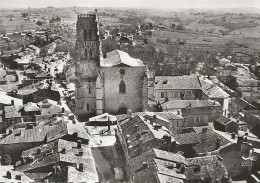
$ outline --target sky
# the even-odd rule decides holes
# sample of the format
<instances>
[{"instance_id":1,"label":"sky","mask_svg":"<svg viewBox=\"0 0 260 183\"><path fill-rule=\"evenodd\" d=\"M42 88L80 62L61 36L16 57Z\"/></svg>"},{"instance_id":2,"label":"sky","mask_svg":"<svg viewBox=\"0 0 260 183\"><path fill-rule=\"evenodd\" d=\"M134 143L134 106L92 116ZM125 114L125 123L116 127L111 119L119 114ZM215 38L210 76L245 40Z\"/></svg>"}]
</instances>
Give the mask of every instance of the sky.
<instances>
[{"instance_id":1,"label":"sky","mask_svg":"<svg viewBox=\"0 0 260 183\"><path fill-rule=\"evenodd\" d=\"M0 0L0 8L29 8L27 7L36 8L41 8L49 6L60 7L68 7L72 6L85 7L109 7L116 8L120 7L137 8L173 8L171 9L180 8L201 8L199 9L208 8L212 9L217 8L244 8L251 7L260 8L260 0Z\"/></svg>"}]
</instances>

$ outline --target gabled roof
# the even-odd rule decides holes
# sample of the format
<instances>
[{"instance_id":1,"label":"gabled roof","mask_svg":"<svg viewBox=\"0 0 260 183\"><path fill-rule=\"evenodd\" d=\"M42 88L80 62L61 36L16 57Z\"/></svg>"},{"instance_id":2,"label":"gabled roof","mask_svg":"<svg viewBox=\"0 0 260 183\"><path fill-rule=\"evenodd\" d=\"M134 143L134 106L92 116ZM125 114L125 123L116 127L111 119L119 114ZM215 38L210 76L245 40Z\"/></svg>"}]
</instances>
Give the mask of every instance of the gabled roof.
<instances>
[{"instance_id":1,"label":"gabled roof","mask_svg":"<svg viewBox=\"0 0 260 183\"><path fill-rule=\"evenodd\" d=\"M28 103L23 106L25 108L23 108L25 112L40 111L40 108L36 105L38 104L30 102Z\"/></svg>"},{"instance_id":2,"label":"gabled roof","mask_svg":"<svg viewBox=\"0 0 260 183\"><path fill-rule=\"evenodd\" d=\"M54 126L38 126L31 129L23 129L19 130L20 132L20 134L18 135L14 133L11 134L7 136L0 141L0 144L9 144L24 143L39 142L43 142L45 137L48 132L54 128L56 127Z\"/></svg>"},{"instance_id":3,"label":"gabled roof","mask_svg":"<svg viewBox=\"0 0 260 183\"><path fill-rule=\"evenodd\" d=\"M75 175L71 178L69 182L75 182L78 175L79 176L84 176L85 180L89 180L88 177L92 180L98 181L97 178L97 174L94 159L92 155L91 149L89 145L81 144L81 148L77 148L77 143L60 139L59 140L53 141L49 143L27 150L22 153L22 157L26 158L27 157L33 157L34 161L31 163L25 163L24 165L18 164L17 167L18 170L27 171L38 173L42 173L38 171L37 172L37 168L44 167L57 164L57 162L62 162L68 164L66 166L76 164L83 163L83 172L81 173L74 168L76 167L71 167L64 172L60 172L66 177L72 176L72 172ZM84 153L80 157L78 154L80 150ZM40 153L38 154L37 152L40 148ZM48 172L52 172L51 168ZM61 152L63 148L65 150ZM34 179L38 179L35 176ZM46 177L42 177L43 179Z\"/></svg>"},{"instance_id":4,"label":"gabled roof","mask_svg":"<svg viewBox=\"0 0 260 183\"><path fill-rule=\"evenodd\" d=\"M144 67L144 65L142 61L141 60L130 57L128 53L119 50L115 50L107 53L107 58L106 58L100 62L100 66L103 67L111 67L119 65L124 65L132 67L140 67L140 66Z\"/></svg>"},{"instance_id":5,"label":"gabled roof","mask_svg":"<svg viewBox=\"0 0 260 183\"><path fill-rule=\"evenodd\" d=\"M169 121L172 120L183 119L183 117L172 112L134 112L136 113L132 113L132 117L134 117L138 115L140 116L144 116L148 115L150 116L157 115L155 116L160 117ZM119 122L123 120L127 119L127 115L126 114L122 114L120 115L116 115L117 119Z\"/></svg>"},{"instance_id":6,"label":"gabled roof","mask_svg":"<svg viewBox=\"0 0 260 183\"><path fill-rule=\"evenodd\" d=\"M127 119L123 121L119 124L119 129L121 132L124 139L128 143L128 147L132 146L133 152L132 150L130 154L129 152L129 157L133 157L133 156L137 155L138 151L137 152L139 142L138 137L139 134L142 138L143 145L147 143L150 148L155 148L160 146L159 141L163 139L164 136L170 136L169 130L162 126L158 129L156 131L154 125L158 125L156 124L151 124L143 117L139 116L135 116L135 117L131 119ZM149 151L149 148L144 149Z\"/></svg>"},{"instance_id":7,"label":"gabled roof","mask_svg":"<svg viewBox=\"0 0 260 183\"><path fill-rule=\"evenodd\" d=\"M168 180L171 182L181 182L186 179L185 175L181 173L178 173L179 169L177 168L177 164L187 164L186 160L182 155L161 150L157 149L152 149L142 154L132 158L129 161L130 171L133 173L134 177L134 182L138 182L142 181L149 182L155 182L159 181L159 183L163 183L167 181L164 180ZM144 168L143 166L144 162L148 164L147 168Z\"/></svg>"},{"instance_id":8,"label":"gabled roof","mask_svg":"<svg viewBox=\"0 0 260 183\"><path fill-rule=\"evenodd\" d=\"M78 122L73 123L71 122L62 122L58 125L56 125L56 127L50 131L47 135L47 141L49 142L63 137L67 135L73 135L77 134L77 137L84 140L89 140L89 136L84 127L82 123Z\"/></svg>"},{"instance_id":9,"label":"gabled roof","mask_svg":"<svg viewBox=\"0 0 260 183\"><path fill-rule=\"evenodd\" d=\"M223 137L214 131L210 129L204 129L206 130L201 132L203 133L199 133L193 132L181 134L173 135L174 139L181 145L193 145L192 149L193 148L195 152L200 153L205 153L210 152L216 150L222 146L227 144L231 142L227 139Z\"/></svg>"},{"instance_id":10,"label":"gabled roof","mask_svg":"<svg viewBox=\"0 0 260 183\"><path fill-rule=\"evenodd\" d=\"M191 75L189 76L155 76L155 89L201 89L201 87L202 87L198 76Z\"/></svg>"},{"instance_id":11,"label":"gabled roof","mask_svg":"<svg viewBox=\"0 0 260 183\"><path fill-rule=\"evenodd\" d=\"M184 109L189 107L193 108L210 107L216 107L221 105L217 102L208 100L170 100L162 104L163 109Z\"/></svg>"},{"instance_id":12,"label":"gabled roof","mask_svg":"<svg viewBox=\"0 0 260 183\"><path fill-rule=\"evenodd\" d=\"M21 113L18 111L21 109L15 106L5 106L4 108L5 114L5 118L17 118L22 117Z\"/></svg>"},{"instance_id":13,"label":"gabled roof","mask_svg":"<svg viewBox=\"0 0 260 183\"><path fill-rule=\"evenodd\" d=\"M251 110L256 109L257 108L242 98L235 98L237 99L233 100L233 102L243 109L246 110L252 109Z\"/></svg>"},{"instance_id":14,"label":"gabled roof","mask_svg":"<svg viewBox=\"0 0 260 183\"><path fill-rule=\"evenodd\" d=\"M13 99L14 103L14 104L16 107L24 105L23 104L23 103L22 99L20 99L13 97L7 95L6 92L2 91L0 91L0 103L6 105L11 105L11 102Z\"/></svg>"}]
</instances>

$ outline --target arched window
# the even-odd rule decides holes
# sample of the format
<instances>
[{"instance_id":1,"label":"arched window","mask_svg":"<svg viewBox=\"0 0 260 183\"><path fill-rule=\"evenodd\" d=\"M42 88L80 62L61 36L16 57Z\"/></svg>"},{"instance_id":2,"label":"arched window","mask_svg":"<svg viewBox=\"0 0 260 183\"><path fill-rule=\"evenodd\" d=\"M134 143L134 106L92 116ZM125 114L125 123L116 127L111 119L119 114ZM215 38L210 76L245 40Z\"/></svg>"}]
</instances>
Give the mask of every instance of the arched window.
<instances>
[{"instance_id":1,"label":"arched window","mask_svg":"<svg viewBox=\"0 0 260 183\"><path fill-rule=\"evenodd\" d=\"M119 84L119 93L126 93L126 87L124 81L121 81Z\"/></svg>"}]
</instances>

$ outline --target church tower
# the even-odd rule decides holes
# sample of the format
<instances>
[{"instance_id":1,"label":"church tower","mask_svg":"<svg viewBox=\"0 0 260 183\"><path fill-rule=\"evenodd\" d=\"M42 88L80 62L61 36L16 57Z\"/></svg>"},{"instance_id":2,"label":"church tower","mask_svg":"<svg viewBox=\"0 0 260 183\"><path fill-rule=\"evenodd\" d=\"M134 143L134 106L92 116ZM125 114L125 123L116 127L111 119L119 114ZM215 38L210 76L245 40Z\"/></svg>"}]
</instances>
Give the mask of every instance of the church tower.
<instances>
[{"instance_id":1,"label":"church tower","mask_svg":"<svg viewBox=\"0 0 260 183\"><path fill-rule=\"evenodd\" d=\"M76 101L77 115L79 118L93 116L96 112L96 81L100 68L100 57L102 56L100 40L99 35L99 25L98 18L96 14L82 14L78 15L77 24L76 23L77 37L75 47L78 54L77 60L75 62L75 66L76 78L77 78L75 95L76 97Z\"/></svg>"}]
</instances>

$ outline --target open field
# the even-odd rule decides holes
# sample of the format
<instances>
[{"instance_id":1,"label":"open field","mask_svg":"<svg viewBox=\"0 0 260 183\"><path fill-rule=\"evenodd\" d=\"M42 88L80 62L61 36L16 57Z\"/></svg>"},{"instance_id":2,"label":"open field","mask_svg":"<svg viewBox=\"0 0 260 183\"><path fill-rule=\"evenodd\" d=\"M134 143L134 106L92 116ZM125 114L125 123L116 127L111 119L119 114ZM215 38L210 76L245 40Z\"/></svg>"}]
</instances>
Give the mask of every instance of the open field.
<instances>
[{"instance_id":1,"label":"open field","mask_svg":"<svg viewBox=\"0 0 260 183\"><path fill-rule=\"evenodd\" d=\"M27 21L20 19L21 20L16 20L12 21L6 20L0 22L0 34L4 34L8 32L14 32L18 31L18 32L23 30L36 29L41 28L41 26L39 26L35 23L33 22Z\"/></svg>"},{"instance_id":2,"label":"open field","mask_svg":"<svg viewBox=\"0 0 260 183\"><path fill-rule=\"evenodd\" d=\"M237 34L240 34L240 32L242 36L247 37L256 38L260 38L260 26L256 26L258 27L251 28L247 28L237 29L231 32L229 33L231 34L235 34L233 33Z\"/></svg>"}]
</instances>

